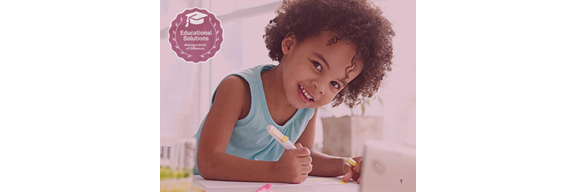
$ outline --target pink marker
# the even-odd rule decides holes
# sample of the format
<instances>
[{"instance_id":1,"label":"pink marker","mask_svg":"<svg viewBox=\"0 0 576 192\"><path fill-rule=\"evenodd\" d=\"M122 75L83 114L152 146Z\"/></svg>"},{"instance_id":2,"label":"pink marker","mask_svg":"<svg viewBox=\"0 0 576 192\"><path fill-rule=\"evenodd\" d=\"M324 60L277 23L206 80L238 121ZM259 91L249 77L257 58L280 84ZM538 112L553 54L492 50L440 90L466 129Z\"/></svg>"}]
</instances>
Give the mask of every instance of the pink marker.
<instances>
[{"instance_id":1,"label":"pink marker","mask_svg":"<svg viewBox=\"0 0 576 192\"><path fill-rule=\"evenodd\" d=\"M269 183L265 185L257 190L255 191L258 192L268 192L269 190L270 188L271 190L272 185Z\"/></svg>"}]
</instances>

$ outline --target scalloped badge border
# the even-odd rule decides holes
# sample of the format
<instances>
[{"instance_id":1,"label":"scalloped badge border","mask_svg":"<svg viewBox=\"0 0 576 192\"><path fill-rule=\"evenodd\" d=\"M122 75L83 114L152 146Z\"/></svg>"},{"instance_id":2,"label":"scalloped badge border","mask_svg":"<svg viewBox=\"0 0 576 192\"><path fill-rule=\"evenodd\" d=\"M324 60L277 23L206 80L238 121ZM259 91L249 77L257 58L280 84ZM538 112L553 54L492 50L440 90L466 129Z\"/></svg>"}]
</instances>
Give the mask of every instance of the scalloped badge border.
<instances>
[{"instance_id":1,"label":"scalloped badge border","mask_svg":"<svg viewBox=\"0 0 576 192\"><path fill-rule=\"evenodd\" d=\"M220 51L223 40L223 30L221 26L221 21L211 12L205 9L195 7L191 9L186 9L182 12L176 15L174 19L172 20L171 25L168 31L169 35L169 41L171 45L171 50L180 58L187 62L192 62L195 64L199 64L205 62L209 59L213 57ZM216 38L213 45L211 49L206 52L202 54L198 55L200 57L193 57L195 56L182 51L176 40L176 30L179 26L183 24L185 15L195 11L203 12L208 15L208 20L216 34ZM217 51L213 52L214 48ZM178 22L178 17L180 19Z\"/></svg>"}]
</instances>

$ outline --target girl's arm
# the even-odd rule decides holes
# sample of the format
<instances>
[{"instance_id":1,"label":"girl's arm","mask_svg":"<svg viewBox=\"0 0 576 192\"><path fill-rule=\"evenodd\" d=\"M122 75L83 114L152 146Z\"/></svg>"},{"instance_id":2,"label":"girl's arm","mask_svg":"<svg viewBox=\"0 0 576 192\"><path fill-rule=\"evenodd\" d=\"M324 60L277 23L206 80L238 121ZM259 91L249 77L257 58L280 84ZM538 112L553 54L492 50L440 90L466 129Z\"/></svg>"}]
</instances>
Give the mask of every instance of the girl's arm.
<instances>
[{"instance_id":1,"label":"girl's arm","mask_svg":"<svg viewBox=\"0 0 576 192\"><path fill-rule=\"evenodd\" d=\"M257 181L274 182L276 178L273 172L273 162L249 160L231 155L226 153L226 149L228 144L235 124L245 109L244 102L246 99L250 100L249 84L241 78L236 76L229 76L222 81L218 87L213 103L203 125L198 145L198 157L197 162L198 170L201 176L207 179L243 181Z\"/></svg>"},{"instance_id":2,"label":"girl's arm","mask_svg":"<svg viewBox=\"0 0 576 192\"><path fill-rule=\"evenodd\" d=\"M309 175L318 176L323 176L330 177L344 175L344 164L345 158L327 155L317 151L313 150L314 149L315 127L318 109L316 108L313 116L299 139L296 143L302 143L303 146L309 148L311 152L312 162L313 168Z\"/></svg>"},{"instance_id":3,"label":"girl's arm","mask_svg":"<svg viewBox=\"0 0 576 192\"><path fill-rule=\"evenodd\" d=\"M201 176L207 179L223 180L244 181L278 182L299 183L303 182L312 168L310 164L311 162L310 151L297 142L296 149L285 151L278 161L259 161L246 159L227 154L226 151L234 126L243 113L249 111L250 102L250 91L248 83L239 77L235 76L231 76L224 79L220 84L213 103L204 123L198 143L198 155L197 162L198 170Z\"/></svg>"}]
</instances>

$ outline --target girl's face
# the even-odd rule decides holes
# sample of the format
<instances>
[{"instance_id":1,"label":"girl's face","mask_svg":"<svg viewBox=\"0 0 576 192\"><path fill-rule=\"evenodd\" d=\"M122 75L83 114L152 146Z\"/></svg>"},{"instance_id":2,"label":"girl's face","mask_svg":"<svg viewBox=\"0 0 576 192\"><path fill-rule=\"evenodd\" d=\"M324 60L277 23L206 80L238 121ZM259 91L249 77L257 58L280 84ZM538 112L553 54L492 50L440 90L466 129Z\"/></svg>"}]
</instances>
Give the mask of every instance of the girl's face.
<instances>
[{"instance_id":1,"label":"girl's face","mask_svg":"<svg viewBox=\"0 0 576 192\"><path fill-rule=\"evenodd\" d=\"M282 48L284 55L281 62L283 66L282 75L284 89L289 103L296 108L317 108L330 103L341 90L351 81L359 75L363 68L363 64L360 60L357 64L356 69L349 68L348 79L344 79L346 67L351 66L352 57L356 54L356 46L341 39L332 32L323 32L320 36L310 38L298 43L292 34L287 35L282 43Z\"/></svg>"}]
</instances>

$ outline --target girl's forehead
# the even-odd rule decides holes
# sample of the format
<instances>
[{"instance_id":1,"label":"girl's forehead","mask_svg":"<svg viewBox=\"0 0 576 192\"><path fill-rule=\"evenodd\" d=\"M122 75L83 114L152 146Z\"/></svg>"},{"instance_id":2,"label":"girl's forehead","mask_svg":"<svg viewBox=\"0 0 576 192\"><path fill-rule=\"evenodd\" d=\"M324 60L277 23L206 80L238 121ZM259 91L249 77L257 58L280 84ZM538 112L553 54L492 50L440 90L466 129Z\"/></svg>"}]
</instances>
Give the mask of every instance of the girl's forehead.
<instances>
[{"instance_id":1,"label":"girl's forehead","mask_svg":"<svg viewBox=\"0 0 576 192\"><path fill-rule=\"evenodd\" d=\"M343 68L351 65L352 58L356 55L356 46L352 43L339 36L332 32L324 32L318 36L312 37L300 43L308 55L315 56L319 55L325 59L328 62L330 66L335 65L341 65Z\"/></svg>"},{"instance_id":2,"label":"girl's forehead","mask_svg":"<svg viewBox=\"0 0 576 192\"><path fill-rule=\"evenodd\" d=\"M336 34L335 32L326 31L324 32L323 32L319 35L312 37L309 38L302 42L304 44L310 44L315 49L319 49L332 52L337 51L345 51L355 55L356 51L356 45L350 42L350 41L343 37Z\"/></svg>"}]
</instances>

